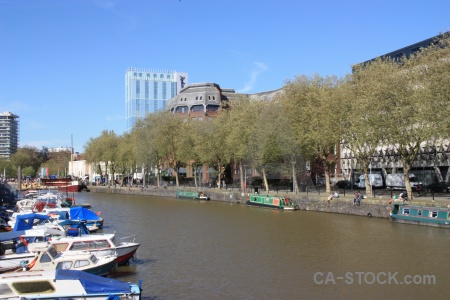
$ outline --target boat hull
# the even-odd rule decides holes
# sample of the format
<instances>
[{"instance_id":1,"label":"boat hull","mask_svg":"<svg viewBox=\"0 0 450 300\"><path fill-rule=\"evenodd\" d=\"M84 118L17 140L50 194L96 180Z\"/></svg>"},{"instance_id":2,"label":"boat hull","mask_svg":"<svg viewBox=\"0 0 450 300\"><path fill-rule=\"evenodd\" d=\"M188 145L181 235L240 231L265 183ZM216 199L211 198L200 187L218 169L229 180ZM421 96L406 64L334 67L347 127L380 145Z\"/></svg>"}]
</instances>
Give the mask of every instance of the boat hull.
<instances>
[{"instance_id":1,"label":"boat hull","mask_svg":"<svg viewBox=\"0 0 450 300\"><path fill-rule=\"evenodd\" d=\"M41 178L43 179L40 179L42 185L47 186L55 187L64 186L68 185L68 184L71 180L71 178L65 178L51 179L47 179Z\"/></svg>"},{"instance_id":2,"label":"boat hull","mask_svg":"<svg viewBox=\"0 0 450 300\"><path fill-rule=\"evenodd\" d=\"M135 254L140 245L139 243L131 243L128 245L121 245L116 248L117 260L118 265L123 265L129 263L129 261Z\"/></svg>"},{"instance_id":3,"label":"boat hull","mask_svg":"<svg viewBox=\"0 0 450 300\"><path fill-rule=\"evenodd\" d=\"M260 207L265 208L285 210L299 210L299 205L287 198L283 197L276 196L264 195L254 194L256 195L251 195L246 203L249 206Z\"/></svg>"},{"instance_id":4,"label":"boat hull","mask_svg":"<svg viewBox=\"0 0 450 300\"><path fill-rule=\"evenodd\" d=\"M437 227L446 228L450 228L450 222L442 220L437 219L421 218L416 218L408 216L396 215L391 213L390 216L391 221L399 223L410 224L425 226Z\"/></svg>"},{"instance_id":5,"label":"boat hull","mask_svg":"<svg viewBox=\"0 0 450 300\"><path fill-rule=\"evenodd\" d=\"M209 196L201 192L193 192L177 191L176 196L176 198L182 198L198 200L210 200Z\"/></svg>"},{"instance_id":6,"label":"boat hull","mask_svg":"<svg viewBox=\"0 0 450 300\"><path fill-rule=\"evenodd\" d=\"M274 205L259 203L257 203L248 201L245 203L249 206L265 208L273 209L286 210L297 210L300 208L297 206L286 206L282 207Z\"/></svg>"},{"instance_id":7,"label":"boat hull","mask_svg":"<svg viewBox=\"0 0 450 300\"><path fill-rule=\"evenodd\" d=\"M38 271L18 272L2 275L2 295L7 297L6 299L84 299L133 299L137 300L141 298L142 289L141 284L133 284L119 281L119 280L97 276L80 271L70 270L59 270L55 271Z\"/></svg>"},{"instance_id":8,"label":"boat hull","mask_svg":"<svg viewBox=\"0 0 450 300\"><path fill-rule=\"evenodd\" d=\"M61 192L81 192L82 188L82 186L80 185L69 185L65 186L58 186L58 191Z\"/></svg>"},{"instance_id":9,"label":"boat hull","mask_svg":"<svg viewBox=\"0 0 450 300\"><path fill-rule=\"evenodd\" d=\"M109 262L95 267L84 270L85 272L96 275L103 276L107 276L111 271L113 269L117 266L116 261L116 259L111 259Z\"/></svg>"}]
</instances>

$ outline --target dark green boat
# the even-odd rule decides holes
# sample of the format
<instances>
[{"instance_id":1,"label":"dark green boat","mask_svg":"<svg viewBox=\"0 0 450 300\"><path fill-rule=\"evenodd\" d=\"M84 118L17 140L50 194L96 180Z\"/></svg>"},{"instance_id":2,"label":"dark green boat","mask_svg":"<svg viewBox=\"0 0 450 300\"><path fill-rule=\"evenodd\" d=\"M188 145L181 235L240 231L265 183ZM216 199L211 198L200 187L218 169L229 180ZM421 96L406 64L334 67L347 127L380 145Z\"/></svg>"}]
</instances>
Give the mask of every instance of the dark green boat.
<instances>
[{"instance_id":1,"label":"dark green boat","mask_svg":"<svg viewBox=\"0 0 450 300\"><path fill-rule=\"evenodd\" d=\"M254 194L255 195L250 195L249 199L246 203L247 205L252 206L275 209L292 210L297 210L299 209L299 205L298 205L288 198L284 197Z\"/></svg>"},{"instance_id":2,"label":"dark green boat","mask_svg":"<svg viewBox=\"0 0 450 300\"><path fill-rule=\"evenodd\" d=\"M450 209L448 208L429 207L408 205L403 203L396 203L394 202L392 211L390 213L390 219L395 222L429 226L437 227L450 228Z\"/></svg>"},{"instance_id":3,"label":"dark green boat","mask_svg":"<svg viewBox=\"0 0 450 300\"><path fill-rule=\"evenodd\" d=\"M210 200L210 198L206 193L202 192L193 192L177 191L176 196L176 198L184 198L200 200Z\"/></svg>"}]
</instances>

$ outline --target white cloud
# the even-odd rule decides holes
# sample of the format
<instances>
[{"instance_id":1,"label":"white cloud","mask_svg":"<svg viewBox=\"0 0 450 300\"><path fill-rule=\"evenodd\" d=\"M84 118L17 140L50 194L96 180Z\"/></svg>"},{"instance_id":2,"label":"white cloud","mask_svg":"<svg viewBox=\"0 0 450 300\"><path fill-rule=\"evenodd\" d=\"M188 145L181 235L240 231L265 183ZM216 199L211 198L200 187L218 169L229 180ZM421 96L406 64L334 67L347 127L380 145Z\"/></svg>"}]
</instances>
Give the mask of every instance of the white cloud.
<instances>
[{"instance_id":1,"label":"white cloud","mask_svg":"<svg viewBox=\"0 0 450 300\"><path fill-rule=\"evenodd\" d=\"M248 81L245 84L244 88L243 88L237 92L242 93L246 93L252 90L254 87L256 83L258 78L264 71L268 69L268 67L265 63L259 62L254 62L253 65L253 69L250 73L250 77Z\"/></svg>"}]
</instances>

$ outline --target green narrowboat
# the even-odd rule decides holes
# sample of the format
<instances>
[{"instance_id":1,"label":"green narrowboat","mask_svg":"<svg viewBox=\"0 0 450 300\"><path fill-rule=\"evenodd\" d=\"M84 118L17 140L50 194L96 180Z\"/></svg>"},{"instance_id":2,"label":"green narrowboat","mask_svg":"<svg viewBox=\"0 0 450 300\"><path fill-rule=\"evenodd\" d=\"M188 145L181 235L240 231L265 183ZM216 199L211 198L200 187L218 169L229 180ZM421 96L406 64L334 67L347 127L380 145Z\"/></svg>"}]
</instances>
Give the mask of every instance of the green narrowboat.
<instances>
[{"instance_id":1,"label":"green narrowboat","mask_svg":"<svg viewBox=\"0 0 450 300\"><path fill-rule=\"evenodd\" d=\"M450 228L450 209L448 208L430 207L407 205L403 203L396 203L394 202L392 210L390 213L390 219L395 222L437 227Z\"/></svg>"},{"instance_id":2,"label":"green narrowboat","mask_svg":"<svg viewBox=\"0 0 450 300\"><path fill-rule=\"evenodd\" d=\"M256 194L252 194L254 195L251 195L246 203L247 205L252 206L275 209L292 210L297 210L299 209L299 205L295 203L291 200L289 198L277 196L262 195Z\"/></svg>"},{"instance_id":3,"label":"green narrowboat","mask_svg":"<svg viewBox=\"0 0 450 300\"><path fill-rule=\"evenodd\" d=\"M176 194L176 198L184 198L200 200L210 200L210 198L206 193L202 192L191 192L181 191L177 191Z\"/></svg>"}]
</instances>

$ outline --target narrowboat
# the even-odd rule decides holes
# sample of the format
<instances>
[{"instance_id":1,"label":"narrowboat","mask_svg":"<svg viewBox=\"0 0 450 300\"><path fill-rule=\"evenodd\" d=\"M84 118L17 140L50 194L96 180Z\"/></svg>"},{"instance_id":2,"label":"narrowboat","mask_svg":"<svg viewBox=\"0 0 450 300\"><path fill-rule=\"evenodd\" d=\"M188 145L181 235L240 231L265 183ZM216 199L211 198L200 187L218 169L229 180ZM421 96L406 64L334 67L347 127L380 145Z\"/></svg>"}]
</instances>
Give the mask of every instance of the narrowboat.
<instances>
[{"instance_id":1,"label":"narrowboat","mask_svg":"<svg viewBox=\"0 0 450 300\"><path fill-rule=\"evenodd\" d=\"M389 215L391 220L395 222L437 227L450 228L450 208L429 207L409 205L402 203L396 203L394 202L392 210Z\"/></svg>"},{"instance_id":2,"label":"narrowboat","mask_svg":"<svg viewBox=\"0 0 450 300\"><path fill-rule=\"evenodd\" d=\"M202 200L210 200L210 198L206 193L202 192L191 192L181 191L177 191L176 196L176 198L184 198Z\"/></svg>"},{"instance_id":3,"label":"narrowboat","mask_svg":"<svg viewBox=\"0 0 450 300\"><path fill-rule=\"evenodd\" d=\"M255 195L250 195L249 199L246 203L247 205L260 207L276 209L291 210L298 210L300 206L288 198L284 197L254 194Z\"/></svg>"}]
</instances>

